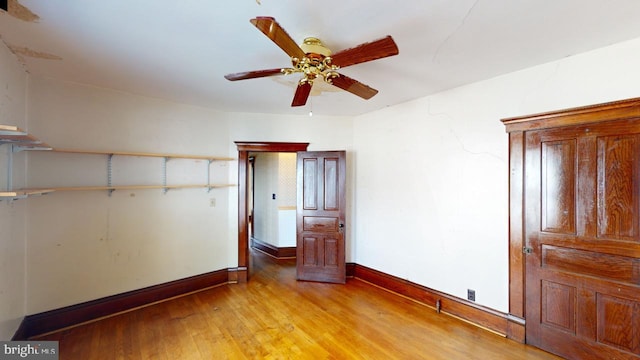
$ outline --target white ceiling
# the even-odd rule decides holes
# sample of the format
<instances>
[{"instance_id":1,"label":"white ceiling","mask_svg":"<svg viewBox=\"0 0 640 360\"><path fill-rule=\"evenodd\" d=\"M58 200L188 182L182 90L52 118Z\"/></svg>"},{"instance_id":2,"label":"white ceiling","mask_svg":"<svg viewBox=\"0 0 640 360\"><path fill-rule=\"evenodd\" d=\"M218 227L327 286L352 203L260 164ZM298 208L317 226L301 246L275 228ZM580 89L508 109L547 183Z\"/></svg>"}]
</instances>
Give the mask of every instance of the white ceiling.
<instances>
[{"instance_id":1,"label":"white ceiling","mask_svg":"<svg viewBox=\"0 0 640 360\"><path fill-rule=\"evenodd\" d=\"M306 114L312 106L314 114L354 116L452 88L630 39L640 37L640 0L376 0L362 1L328 0L111 0L10 0L10 13L0 12L0 37L21 59L30 73L225 111L291 114ZM337 88L316 82L310 101L302 108L289 107L299 75L281 76L230 82L222 77L229 73L291 66L288 56L248 21L257 16L273 16L296 42L310 36L318 37L334 52L391 35L399 46L399 55L345 68L339 71L380 91L374 98L365 100Z\"/></svg>"}]
</instances>

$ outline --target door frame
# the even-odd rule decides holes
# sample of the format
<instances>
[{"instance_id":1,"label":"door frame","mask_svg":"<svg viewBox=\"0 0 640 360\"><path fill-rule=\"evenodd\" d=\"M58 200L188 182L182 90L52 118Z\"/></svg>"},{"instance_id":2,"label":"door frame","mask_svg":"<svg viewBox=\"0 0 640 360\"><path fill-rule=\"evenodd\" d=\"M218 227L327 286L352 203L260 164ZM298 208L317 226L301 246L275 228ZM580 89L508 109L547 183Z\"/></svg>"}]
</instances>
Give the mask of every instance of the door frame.
<instances>
[{"instance_id":1,"label":"door frame","mask_svg":"<svg viewBox=\"0 0 640 360\"><path fill-rule=\"evenodd\" d=\"M247 205L248 197L248 187L250 179L248 179L249 152L291 152L306 151L310 143L290 142L259 142L235 141L238 152L238 254L237 281L241 283L249 281L250 256L249 252L248 209Z\"/></svg>"}]
</instances>

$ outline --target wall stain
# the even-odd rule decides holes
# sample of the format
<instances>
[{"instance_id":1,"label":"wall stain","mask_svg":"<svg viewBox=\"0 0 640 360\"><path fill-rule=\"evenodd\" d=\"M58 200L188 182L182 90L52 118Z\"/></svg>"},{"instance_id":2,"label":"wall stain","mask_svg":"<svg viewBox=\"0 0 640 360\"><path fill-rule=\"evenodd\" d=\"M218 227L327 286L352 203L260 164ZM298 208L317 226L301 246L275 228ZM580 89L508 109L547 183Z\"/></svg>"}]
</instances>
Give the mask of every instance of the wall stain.
<instances>
[{"instance_id":1,"label":"wall stain","mask_svg":"<svg viewBox=\"0 0 640 360\"><path fill-rule=\"evenodd\" d=\"M29 9L21 4L20 4L18 0L8 0L8 14L18 19L29 22L38 22L40 18L37 14L34 13Z\"/></svg>"},{"instance_id":2,"label":"wall stain","mask_svg":"<svg viewBox=\"0 0 640 360\"><path fill-rule=\"evenodd\" d=\"M25 47L18 46L6 44L12 53L15 54L21 64L22 63L26 67L26 62L25 57L35 58L39 59L56 60L62 60L62 57L52 54L38 51Z\"/></svg>"},{"instance_id":3,"label":"wall stain","mask_svg":"<svg viewBox=\"0 0 640 360\"><path fill-rule=\"evenodd\" d=\"M38 51L24 47L7 44L3 39L3 42L17 58L22 65L26 67L26 62L25 57L55 60L62 60L62 58L56 55ZM39 21L40 17L25 6L19 3L19 0L8 0L7 5L8 5L7 10L8 15L23 21L34 23Z\"/></svg>"},{"instance_id":4,"label":"wall stain","mask_svg":"<svg viewBox=\"0 0 640 360\"><path fill-rule=\"evenodd\" d=\"M10 50L17 56L24 56L34 58L54 60L63 60L60 56L44 52L37 51L29 48L12 45L9 45Z\"/></svg>"}]
</instances>

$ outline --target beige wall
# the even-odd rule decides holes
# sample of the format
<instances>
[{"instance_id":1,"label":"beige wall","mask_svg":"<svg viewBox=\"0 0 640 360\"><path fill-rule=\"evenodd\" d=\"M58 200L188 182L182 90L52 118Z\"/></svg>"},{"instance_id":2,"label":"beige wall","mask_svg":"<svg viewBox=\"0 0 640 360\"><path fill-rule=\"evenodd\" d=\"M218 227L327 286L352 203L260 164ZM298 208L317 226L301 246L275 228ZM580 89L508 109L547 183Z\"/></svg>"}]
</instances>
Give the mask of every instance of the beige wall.
<instances>
[{"instance_id":1,"label":"beige wall","mask_svg":"<svg viewBox=\"0 0 640 360\"><path fill-rule=\"evenodd\" d=\"M229 257L231 231L227 219L231 190L225 188L208 191L201 189L160 190L115 191L110 197L106 191L60 192L28 200L28 247L27 312L31 314L232 266L234 262ZM30 130L54 147L81 149L227 156L227 121L215 111L113 91L36 77L32 77L30 84ZM31 187L56 186L106 185L106 156L49 153L30 153L28 182ZM115 185L162 184L162 158L113 157L113 180ZM167 164L169 181L206 183L206 162L172 159ZM227 163L215 163L210 167L215 182L228 182L231 165ZM184 171L192 174L185 178Z\"/></svg>"},{"instance_id":2,"label":"beige wall","mask_svg":"<svg viewBox=\"0 0 640 360\"><path fill-rule=\"evenodd\" d=\"M636 64L640 61L640 39L637 39L437 94L358 117L355 121L354 136L356 184L355 191L356 245L352 258L358 263L461 298L466 298L467 289L476 289L476 302L504 312L508 312L508 137L499 119L640 96L640 73Z\"/></svg>"},{"instance_id":3,"label":"beige wall","mask_svg":"<svg viewBox=\"0 0 640 360\"><path fill-rule=\"evenodd\" d=\"M19 325L25 313L26 279L25 269L26 257L25 248L26 202L3 200L0 203L0 340L7 340L11 338ZM0 41L0 125L16 125L23 129L28 129L26 116L27 100L27 74L13 54ZM26 156L24 152L13 154L13 186L19 188L24 186ZM0 191L7 190L8 182L10 145L1 145L0 150Z\"/></svg>"},{"instance_id":4,"label":"beige wall","mask_svg":"<svg viewBox=\"0 0 640 360\"><path fill-rule=\"evenodd\" d=\"M278 195L278 153L255 153L254 174L254 230L253 237L258 240L278 247L278 198L272 200L272 194Z\"/></svg>"}]
</instances>

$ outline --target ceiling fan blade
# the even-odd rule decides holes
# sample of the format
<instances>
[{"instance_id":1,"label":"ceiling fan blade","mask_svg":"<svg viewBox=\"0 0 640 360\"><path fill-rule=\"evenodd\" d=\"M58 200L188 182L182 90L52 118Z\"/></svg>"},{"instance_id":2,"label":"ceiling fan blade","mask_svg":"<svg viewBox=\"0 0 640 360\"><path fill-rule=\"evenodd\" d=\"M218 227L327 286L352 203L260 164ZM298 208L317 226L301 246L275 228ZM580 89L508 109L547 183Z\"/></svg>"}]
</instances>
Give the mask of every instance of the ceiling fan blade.
<instances>
[{"instance_id":1,"label":"ceiling fan blade","mask_svg":"<svg viewBox=\"0 0 640 360\"><path fill-rule=\"evenodd\" d=\"M227 80L233 81L265 77L278 75L282 75L282 69L278 68L276 69L272 69L253 71L242 72L238 73L228 74L224 76Z\"/></svg>"},{"instance_id":2,"label":"ceiling fan blade","mask_svg":"<svg viewBox=\"0 0 640 360\"><path fill-rule=\"evenodd\" d=\"M273 17L257 17L249 21L268 37L291 57L295 57L301 60L305 55L304 51L299 46L277 22Z\"/></svg>"},{"instance_id":3,"label":"ceiling fan blade","mask_svg":"<svg viewBox=\"0 0 640 360\"><path fill-rule=\"evenodd\" d=\"M298 85L291 105L292 107L301 106L305 105L309 96L312 87L312 83L303 79Z\"/></svg>"},{"instance_id":4,"label":"ceiling fan blade","mask_svg":"<svg viewBox=\"0 0 640 360\"><path fill-rule=\"evenodd\" d=\"M352 48L340 51L331 56L332 64L340 67L344 67L395 55L399 53L397 45L391 36L386 37L372 42L365 43Z\"/></svg>"},{"instance_id":5,"label":"ceiling fan blade","mask_svg":"<svg viewBox=\"0 0 640 360\"><path fill-rule=\"evenodd\" d=\"M369 99L378 93L378 90L372 88L358 81L344 75L339 74L339 76L331 78L331 84L337 87L347 91L364 99Z\"/></svg>"}]
</instances>

